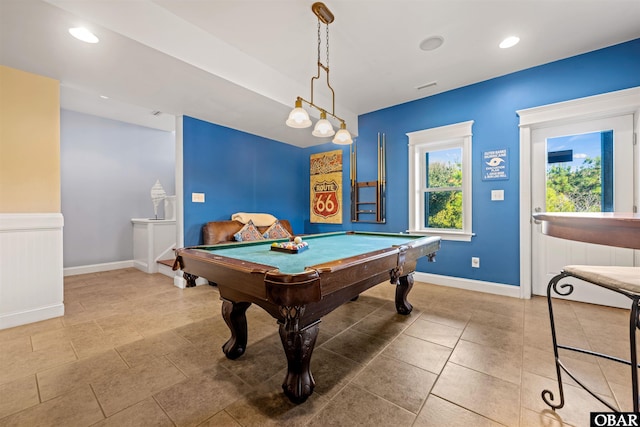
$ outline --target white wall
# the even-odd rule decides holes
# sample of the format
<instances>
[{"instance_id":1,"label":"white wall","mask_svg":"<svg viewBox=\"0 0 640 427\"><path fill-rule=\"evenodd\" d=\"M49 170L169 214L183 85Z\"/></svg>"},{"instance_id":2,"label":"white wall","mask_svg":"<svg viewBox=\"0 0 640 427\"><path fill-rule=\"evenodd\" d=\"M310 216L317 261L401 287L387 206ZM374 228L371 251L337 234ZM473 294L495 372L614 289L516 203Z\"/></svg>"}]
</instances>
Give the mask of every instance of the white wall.
<instances>
[{"instance_id":1,"label":"white wall","mask_svg":"<svg viewBox=\"0 0 640 427\"><path fill-rule=\"evenodd\" d=\"M175 140L174 133L144 127L61 109L61 183L62 213L64 217L64 268L77 267L133 260L132 218L153 218L154 212L150 196L151 187L159 179L168 196L175 194ZM162 203L158 214L163 214Z\"/></svg>"}]
</instances>

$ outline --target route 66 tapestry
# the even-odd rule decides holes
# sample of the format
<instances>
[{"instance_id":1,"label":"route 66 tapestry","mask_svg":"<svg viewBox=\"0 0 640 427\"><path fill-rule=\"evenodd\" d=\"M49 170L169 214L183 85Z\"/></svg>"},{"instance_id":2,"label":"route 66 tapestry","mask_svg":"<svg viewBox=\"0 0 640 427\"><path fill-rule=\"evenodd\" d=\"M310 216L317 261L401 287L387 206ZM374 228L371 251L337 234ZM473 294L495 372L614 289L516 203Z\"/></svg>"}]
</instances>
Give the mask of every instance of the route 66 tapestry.
<instances>
[{"instance_id":1,"label":"route 66 tapestry","mask_svg":"<svg viewBox=\"0 0 640 427\"><path fill-rule=\"evenodd\" d=\"M342 224L342 150L335 150L327 152L314 154L310 155L310 223L321 223Z\"/></svg>"}]
</instances>

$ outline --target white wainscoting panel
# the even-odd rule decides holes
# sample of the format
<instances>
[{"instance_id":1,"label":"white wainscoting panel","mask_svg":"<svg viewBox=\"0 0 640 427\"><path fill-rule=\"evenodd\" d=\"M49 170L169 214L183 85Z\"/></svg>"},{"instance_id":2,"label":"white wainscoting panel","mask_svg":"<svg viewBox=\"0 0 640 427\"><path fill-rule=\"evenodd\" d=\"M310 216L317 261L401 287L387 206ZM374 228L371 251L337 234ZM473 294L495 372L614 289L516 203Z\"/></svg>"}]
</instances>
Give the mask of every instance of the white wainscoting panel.
<instances>
[{"instance_id":1,"label":"white wainscoting panel","mask_svg":"<svg viewBox=\"0 0 640 427\"><path fill-rule=\"evenodd\" d=\"M0 329L26 324L64 315L63 292L63 215L58 213L34 214L0 214Z\"/></svg>"}]
</instances>

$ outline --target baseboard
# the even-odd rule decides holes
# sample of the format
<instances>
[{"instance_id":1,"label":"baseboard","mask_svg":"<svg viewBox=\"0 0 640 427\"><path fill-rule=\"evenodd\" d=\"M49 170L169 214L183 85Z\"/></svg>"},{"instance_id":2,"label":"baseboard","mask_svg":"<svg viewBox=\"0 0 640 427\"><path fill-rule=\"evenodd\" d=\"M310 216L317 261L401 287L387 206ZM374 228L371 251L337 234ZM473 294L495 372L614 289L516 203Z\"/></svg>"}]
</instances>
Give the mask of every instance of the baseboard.
<instances>
[{"instance_id":1,"label":"baseboard","mask_svg":"<svg viewBox=\"0 0 640 427\"><path fill-rule=\"evenodd\" d=\"M18 312L8 313L0 315L0 330L31 323L45 320L62 316L64 315L64 304L56 304L56 305L45 307L41 307Z\"/></svg>"},{"instance_id":2,"label":"baseboard","mask_svg":"<svg viewBox=\"0 0 640 427\"><path fill-rule=\"evenodd\" d=\"M474 291L517 298L522 298L520 287L518 286L461 278L433 274L420 272L414 272L414 280L416 281L429 283L437 285L450 287Z\"/></svg>"},{"instance_id":3,"label":"baseboard","mask_svg":"<svg viewBox=\"0 0 640 427\"><path fill-rule=\"evenodd\" d=\"M106 263L64 268L64 276L71 276L75 275L93 273L121 269L134 267L134 260L128 260L126 261L122 261Z\"/></svg>"},{"instance_id":4,"label":"baseboard","mask_svg":"<svg viewBox=\"0 0 640 427\"><path fill-rule=\"evenodd\" d=\"M143 262L139 260L133 260L133 267L146 273L149 273L149 267L146 262Z\"/></svg>"}]
</instances>

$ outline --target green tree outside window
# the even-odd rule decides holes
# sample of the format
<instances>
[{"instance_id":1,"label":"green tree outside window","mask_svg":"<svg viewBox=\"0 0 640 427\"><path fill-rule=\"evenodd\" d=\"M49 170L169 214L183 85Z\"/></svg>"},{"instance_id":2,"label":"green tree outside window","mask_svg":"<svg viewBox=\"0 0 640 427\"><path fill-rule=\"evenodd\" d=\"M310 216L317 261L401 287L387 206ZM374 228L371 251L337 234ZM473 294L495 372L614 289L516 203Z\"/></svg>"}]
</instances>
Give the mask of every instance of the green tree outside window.
<instances>
[{"instance_id":1,"label":"green tree outside window","mask_svg":"<svg viewBox=\"0 0 640 427\"><path fill-rule=\"evenodd\" d=\"M460 161L448 162L436 161L432 163L430 160L427 181L428 190L425 194L425 211L427 214L426 225L431 228L454 229L462 229L462 192L460 189L462 186L462 166Z\"/></svg>"},{"instance_id":2,"label":"green tree outside window","mask_svg":"<svg viewBox=\"0 0 640 427\"><path fill-rule=\"evenodd\" d=\"M555 164L548 167L546 187L546 210L550 212L600 212L602 187L601 178L601 157L591 158L587 157L581 166L574 169L567 165Z\"/></svg>"}]
</instances>

